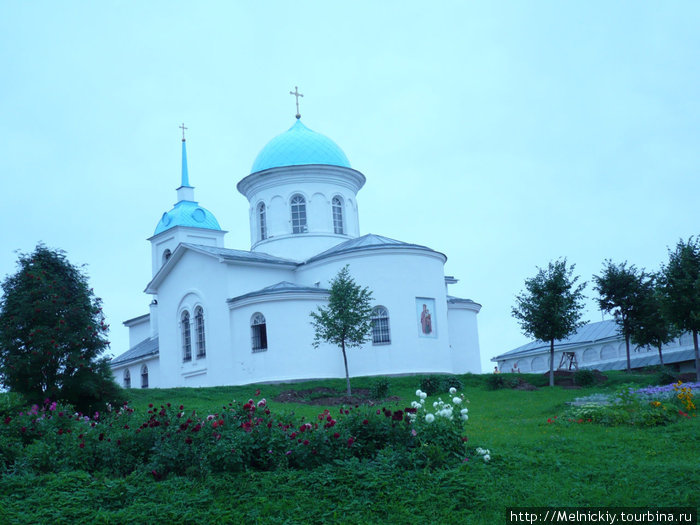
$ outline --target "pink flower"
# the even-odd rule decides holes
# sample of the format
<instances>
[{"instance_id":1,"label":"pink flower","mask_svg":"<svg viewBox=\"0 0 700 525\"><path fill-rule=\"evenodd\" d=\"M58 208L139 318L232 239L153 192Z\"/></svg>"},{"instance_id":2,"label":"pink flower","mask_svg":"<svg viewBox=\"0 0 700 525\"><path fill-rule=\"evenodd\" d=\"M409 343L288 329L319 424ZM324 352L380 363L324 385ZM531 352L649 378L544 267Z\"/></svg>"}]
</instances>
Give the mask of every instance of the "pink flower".
<instances>
[{"instance_id":1,"label":"pink flower","mask_svg":"<svg viewBox=\"0 0 700 525\"><path fill-rule=\"evenodd\" d=\"M414 436L416 436L417 435L417 431L414 429L411 430L411 435Z\"/></svg>"}]
</instances>

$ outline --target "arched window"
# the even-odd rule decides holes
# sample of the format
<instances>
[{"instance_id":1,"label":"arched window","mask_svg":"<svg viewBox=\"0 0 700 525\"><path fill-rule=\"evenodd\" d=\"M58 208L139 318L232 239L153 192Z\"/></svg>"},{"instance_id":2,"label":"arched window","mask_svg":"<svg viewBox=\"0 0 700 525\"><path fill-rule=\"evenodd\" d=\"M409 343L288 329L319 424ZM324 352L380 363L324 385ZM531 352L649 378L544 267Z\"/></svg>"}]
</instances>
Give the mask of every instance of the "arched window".
<instances>
[{"instance_id":1,"label":"arched window","mask_svg":"<svg viewBox=\"0 0 700 525\"><path fill-rule=\"evenodd\" d=\"M197 358L205 357L206 353L206 346L204 326L204 321L203 308L199 305L195 310L196 343L197 349Z\"/></svg>"},{"instance_id":2,"label":"arched window","mask_svg":"<svg viewBox=\"0 0 700 525\"><path fill-rule=\"evenodd\" d=\"M339 196L335 196L332 200L332 207L333 221L334 233L339 234L344 234L343 213L343 199Z\"/></svg>"},{"instance_id":3,"label":"arched window","mask_svg":"<svg viewBox=\"0 0 700 525\"><path fill-rule=\"evenodd\" d=\"M141 388L148 388L148 369L146 365L143 365L141 369Z\"/></svg>"},{"instance_id":4,"label":"arched window","mask_svg":"<svg viewBox=\"0 0 700 525\"><path fill-rule=\"evenodd\" d=\"M260 203L257 208L258 222L258 232L260 240L264 240L267 238L266 217L266 209L264 203Z\"/></svg>"},{"instance_id":5,"label":"arched window","mask_svg":"<svg viewBox=\"0 0 700 525\"><path fill-rule=\"evenodd\" d=\"M266 321L264 316L260 313L255 313L251 319L251 326L252 348L253 352L267 351L267 344Z\"/></svg>"},{"instance_id":6,"label":"arched window","mask_svg":"<svg viewBox=\"0 0 700 525\"><path fill-rule=\"evenodd\" d=\"M181 318L182 344L183 356L183 361L191 361L192 357L191 346L191 336L190 319L190 315L188 311L183 311Z\"/></svg>"},{"instance_id":7,"label":"arched window","mask_svg":"<svg viewBox=\"0 0 700 525\"><path fill-rule=\"evenodd\" d=\"M167 249L163 252L162 263L164 264L168 261L172 254L170 250L168 249Z\"/></svg>"},{"instance_id":8,"label":"arched window","mask_svg":"<svg viewBox=\"0 0 700 525\"><path fill-rule=\"evenodd\" d=\"M372 311L371 321L372 327L372 344L390 344L389 315L387 309L382 306L377 306Z\"/></svg>"},{"instance_id":9,"label":"arched window","mask_svg":"<svg viewBox=\"0 0 700 525\"><path fill-rule=\"evenodd\" d=\"M292 233L295 234L303 233L307 231L306 202L304 197L299 194L295 194L291 200L291 209Z\"/></svg>"},{"instance_id":10,"label":"arched window","mask_svg":"<svg viewBox=\"0 0 700 525\"><path fill-rule=\"evenodd\" d=\"M130 373L129 369L125 369L123 377L123 382L124 388L131 388L131 382Z\"/></svg>"}]
</instances>

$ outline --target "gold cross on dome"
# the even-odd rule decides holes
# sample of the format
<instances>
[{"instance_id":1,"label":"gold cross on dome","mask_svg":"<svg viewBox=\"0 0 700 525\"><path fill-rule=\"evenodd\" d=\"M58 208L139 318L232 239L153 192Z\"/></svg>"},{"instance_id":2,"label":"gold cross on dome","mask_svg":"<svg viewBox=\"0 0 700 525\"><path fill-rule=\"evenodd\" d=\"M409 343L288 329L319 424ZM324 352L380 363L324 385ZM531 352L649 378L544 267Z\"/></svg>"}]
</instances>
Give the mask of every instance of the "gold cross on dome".
<instances>
[{"instance_id":1,"label":"gold cross on dome","mask_svg":"<svg viewBox=\"0 0 700 525\"><path fill-rule=\"evenodd\" d=\"M301 115L300 116L299 105L299 97L303 97L304 95L298 92L298 88L299 87L295 86L295 90L294 92L290 91L290 94L295 96L296 100L296 112L297 110L296 117L298 119L300 119Z\"/></svg>"},{"instance_id":2,"label":"gold cross on dome","mask_svg":"<svg viewBox=\"0 0 700 525\"><path fill-rule=\"evenodd\" d=\"M185 130L189 129L186 127L185 126L183 122L182 125L178 126L181 130L182 128L182 140L184 143L185 139Z\"/></svg>"}]
</instances>

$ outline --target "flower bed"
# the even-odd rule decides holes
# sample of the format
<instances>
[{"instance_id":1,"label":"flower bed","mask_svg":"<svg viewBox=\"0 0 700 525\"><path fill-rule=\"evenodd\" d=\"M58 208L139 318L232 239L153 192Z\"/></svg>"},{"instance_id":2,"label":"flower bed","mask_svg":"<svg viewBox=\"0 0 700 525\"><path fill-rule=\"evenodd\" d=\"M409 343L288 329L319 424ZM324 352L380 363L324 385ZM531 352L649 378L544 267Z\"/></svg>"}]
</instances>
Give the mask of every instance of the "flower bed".
<instances>
[{"instance_id":1,"label":"flower bed","mask_svg":"<svg viewBox=\"0 0 700 525\"><path fill-rule=\"evenodd\" d=\"M136 411L127 405L107 413L88 416L74 413L70 406L62 406L47 400L42 407L36 406L5 417L0 423L0 468L39 472L78 470L123 475L144 469L158 480L169 474L199 476L212 472L235 472L247 470L306 469L346 459L393 461L397 466L408 468L431 468L457 464L469 457L464 433L468 410L460 406L467 401L453 390L450 404L439 399L433 403L435 415L424 408L426 395L419 391L418 400L402 410L359 406L323 410L313 419L296 421L289 414L272 412L262 396L242 403L233 402L202 417L184 406L168 403L157 407L150 404L146 413Z\"/></svg>"}]
</instances>

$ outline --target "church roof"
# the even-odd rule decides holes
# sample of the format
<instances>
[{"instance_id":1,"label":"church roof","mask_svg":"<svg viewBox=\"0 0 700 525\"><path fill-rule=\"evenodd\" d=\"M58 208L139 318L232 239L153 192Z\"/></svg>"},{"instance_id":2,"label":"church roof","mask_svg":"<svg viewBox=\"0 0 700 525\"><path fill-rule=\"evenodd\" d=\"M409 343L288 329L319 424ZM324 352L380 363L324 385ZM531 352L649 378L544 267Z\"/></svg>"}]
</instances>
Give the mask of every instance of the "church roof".
<instances>
[{"instance_id":1,"label":"church roof","mask_svg":"<svg viewBox=\"0 0 700 525\"><path fill-rule=\"evenodd\" d=\"M251 173L257 172L276 167L318 164L339 166L349 168L350 164L346 156L339 146L329 138L306 127L301 120L297 120L287 131L275 137L266 144L257 156L251 168Z\"/></svg>"},{"instance_id":2,"label":"church roof","mask_svg":"<svg viewBox=\"0 0 700 525\"><path fill-rule=\"evenodd\" d=\"M470 304L480 304L470 299L464 298L460 298L453 296L447 295L447 303L450 304L461 304L459 303L465 304L463 303Z\"/></svg>"},{"instance_id":3,"label":"church roof","mask_svg":"<svg viewBox=\"0 0 700 525\"><path fill-rule=\"evenodd\" d=\"M599 322L589 323L581 327L573 335L561 340L555 340L555 348L561 349L564 347L596 342L607 339L613 339L619 337L620 334L618 325L613 319ZM530 354L539 350L549 348L549 342L537 341L533 341L508 352L497 356L491 359L492 361L524 355Z\"/></svg>"},{"instance_id":4,"label":"church roof","mask_svg":"<svg viewBox=\"0 0 700 525\"><path fill-rule=\"evenodd\" d=\"M186 243L182 243L182 246L211 254L221 258L227 261L256 262L285 265L286 266L297 266L299 262L259 252L256 252L200 245Z\"/></svg>"},{"instance_id":5,"label":"church roof","mask_svg":"<svg viewBox=\"0 0 700 525\"><path fill-rule=\"evenodd\" d=\"M204 208L199 206L197 202L182 200L175 204L173 209L163 214L155 229L154 236L160 233L176 226L183 226L210 229L220 231L221 229L216 219L212 213Z\"/></svg>"},{"instance_id":6,"label":"church roof","mask_svg":"<svg viewBox=\"0 0 700 525\"><path fill-rule=\"evenodd\" d=\"M158 337L150 338L150 336L122 354L116 357L111 360L111 366L125 364L140 359L151 356L159 355L159 341Z\"/></svg>"},{"instance_id":7,"label":"church roof","mask_svg":"<svg viewBox=\"0 0 700 525\"><path fill-rule=\"evenodd\" d=\"M409 243L374 234L367 234L360 237L348 240L314 256L304 262L309 263L332 256L361 250L384 249L393 247L410 248L414 248L436 253L440 253L425 246Z\"/></svg>"},{"instance_id":8,"label":"church roof","mask_svg":"<svg viewBox=\"0 0 700 525\"><path fill-rule=\"evenodd\" d=\"M275 295L295 293L310 293L314 294L325 295L329 293L328 289L317 287L303 286L287 281L281 281L281 282L265 287L259 290L254 291L226 300L230 303L252 297L256 297L268 295Z\"/></svg>"}]
</instances>

